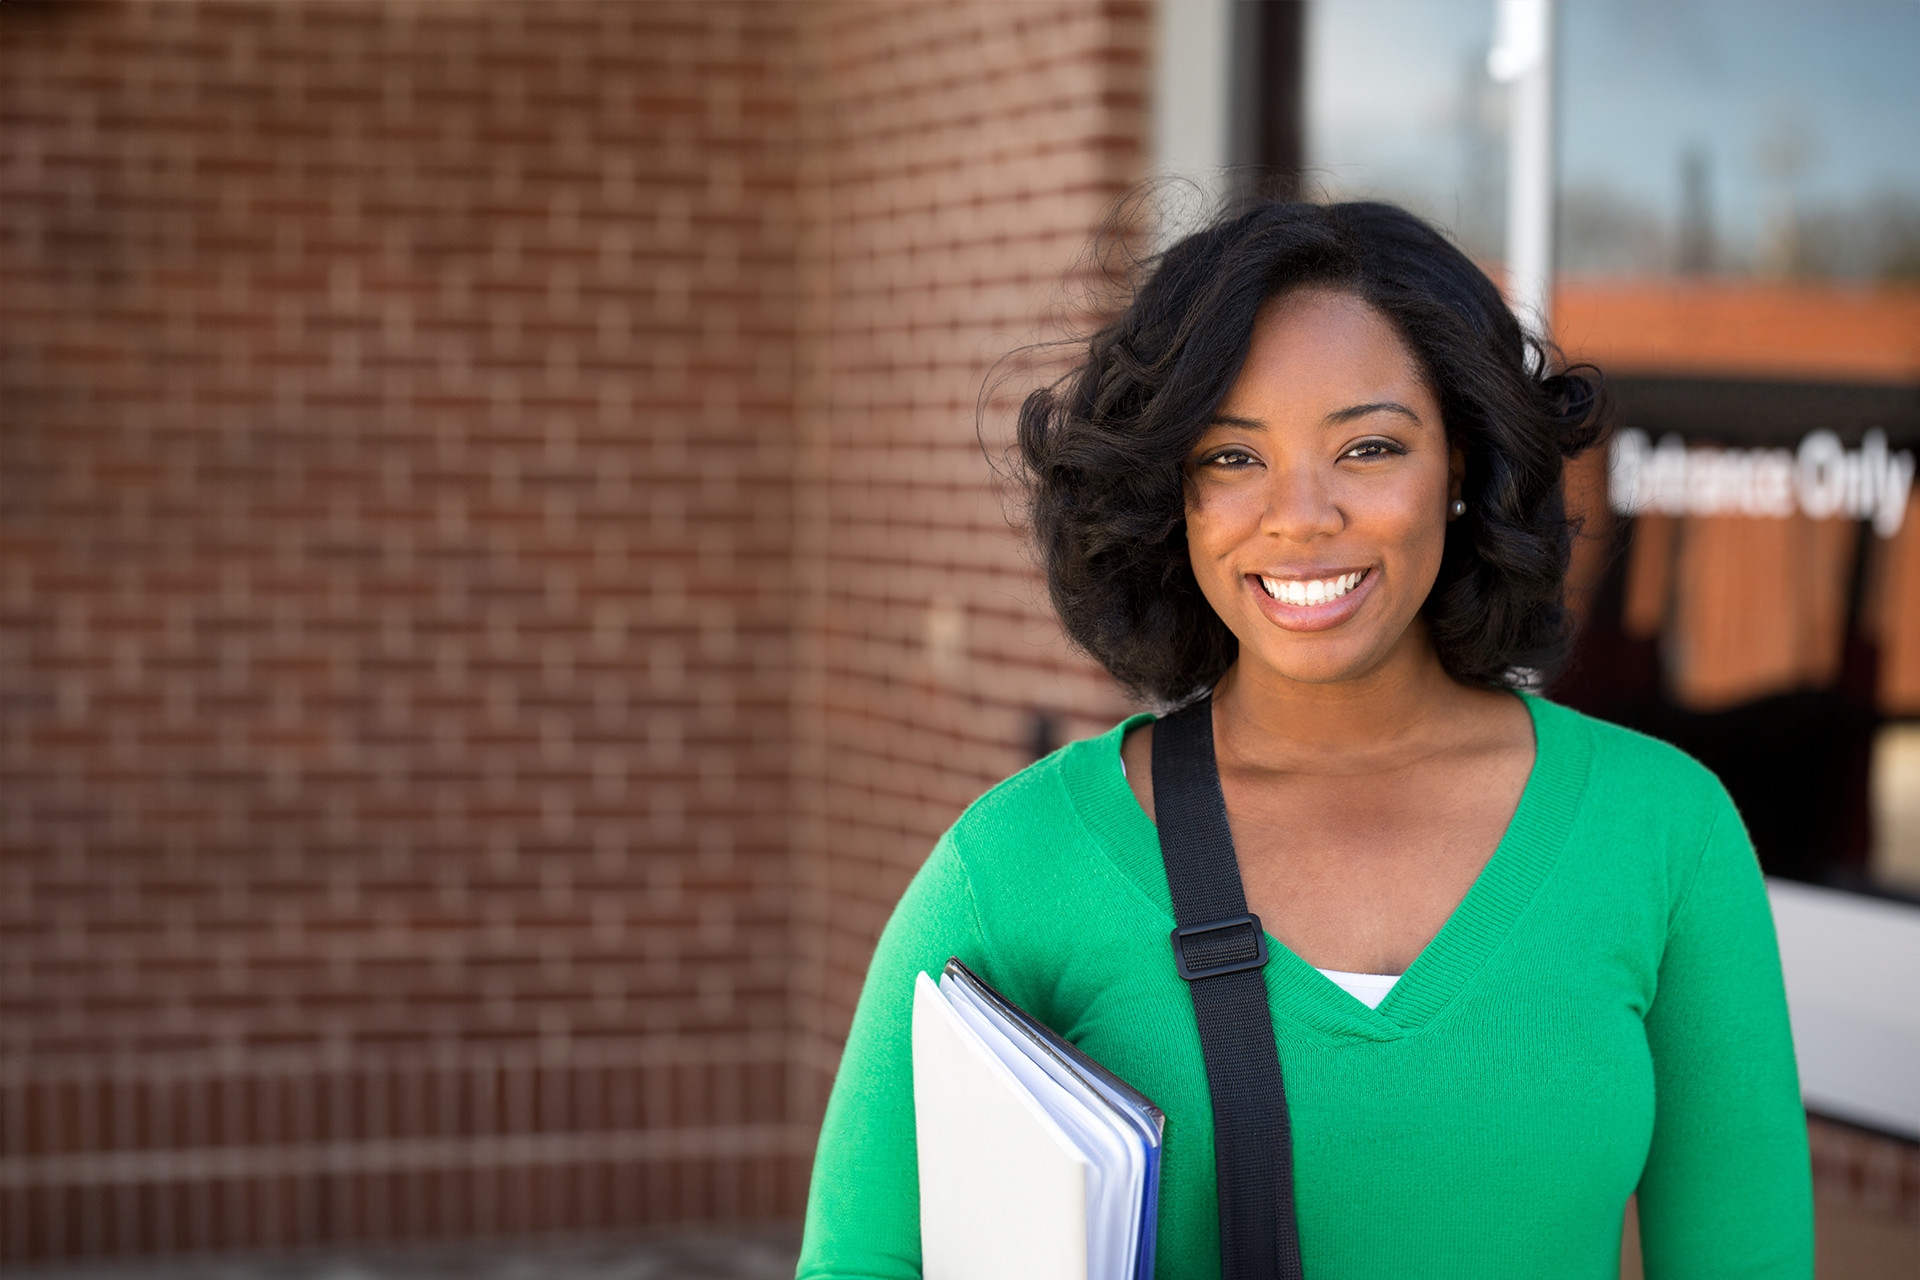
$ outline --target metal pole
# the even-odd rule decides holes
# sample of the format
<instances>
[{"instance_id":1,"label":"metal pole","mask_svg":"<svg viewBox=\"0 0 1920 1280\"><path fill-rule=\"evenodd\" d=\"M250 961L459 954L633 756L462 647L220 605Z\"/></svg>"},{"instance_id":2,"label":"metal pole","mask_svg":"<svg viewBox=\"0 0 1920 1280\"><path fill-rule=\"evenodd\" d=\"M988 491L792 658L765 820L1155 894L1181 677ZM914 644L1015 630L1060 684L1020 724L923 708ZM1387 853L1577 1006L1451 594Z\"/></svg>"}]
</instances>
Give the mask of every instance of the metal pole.
<instances>
[{"instance_id":1,"label":"metal pole","mask_svg":"<svg viewBox=\"0 0 1920 1280\"><path fill-rule=\"evenodd\" d=\"M1498 0L1495 43L1488 59L1488 70L1495 79L1510 85L1507 229L1507 295L1517 315L1535 333L1544 337L1550 327L1553 258L1555 147L1553 70L1554 66L1554 0Z\"/></svg>"}]
</instances>

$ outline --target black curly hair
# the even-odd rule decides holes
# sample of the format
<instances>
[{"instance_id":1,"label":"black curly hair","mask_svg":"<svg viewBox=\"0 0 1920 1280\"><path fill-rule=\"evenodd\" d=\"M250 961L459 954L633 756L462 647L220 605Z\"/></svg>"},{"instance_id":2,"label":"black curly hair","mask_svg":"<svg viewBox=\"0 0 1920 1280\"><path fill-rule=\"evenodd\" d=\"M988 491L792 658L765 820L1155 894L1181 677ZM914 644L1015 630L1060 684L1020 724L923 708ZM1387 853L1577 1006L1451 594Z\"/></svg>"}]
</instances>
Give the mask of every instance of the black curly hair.
<instances>
[{"instance_id":1,"label":"black curly hair","mask_svg":"<svg viewBox=\"0 0 1920 1280\"><path fill-rule=\"evenodd\" d=\"M1464 516L1449 525L1441 567L1423 611L1443 668L1459 682L1505 688L1557 668L1570 644L1571 623L1563 599L1572 535L1560 489L1564 460L1597 442L1604 426L1605 384L1593 366L1559 367L1558 354L1525 331L1488 277L1435 228L1402 208L1375 202L1326 204L1262 201L1226 214L1158 256L1118 317L1090 337L1084 362L1061 380L1026 397L1018 416L1016 449L1030 520L1056 609L1069 636L1138 696L1175 705L1212 688L1237 656L1237 641L1203 596L1192 571L1185 536L1185 461L1242 368L1259 308L1269 298L1300 285L1336 288L1359 296L1391 321L1420 363L1440 405L1449 441L1465 452Z\"/></svg>"}]
</instances>

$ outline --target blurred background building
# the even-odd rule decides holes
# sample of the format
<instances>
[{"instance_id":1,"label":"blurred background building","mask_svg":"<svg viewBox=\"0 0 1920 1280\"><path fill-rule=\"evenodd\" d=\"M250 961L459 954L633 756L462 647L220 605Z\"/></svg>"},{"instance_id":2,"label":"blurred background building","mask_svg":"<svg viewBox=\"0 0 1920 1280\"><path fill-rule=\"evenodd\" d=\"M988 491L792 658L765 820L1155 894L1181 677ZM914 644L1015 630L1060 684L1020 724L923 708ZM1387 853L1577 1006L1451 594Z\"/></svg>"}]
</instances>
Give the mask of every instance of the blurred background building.
<instances>
[{"instance_id":1,"label":"blurred background building","mask_svg":"<svg viewBox=\"0 0 1920 1280\"><path fill-rule=\"evenodd\" d=\"M1096 323L1128 258L1169 232L1151 206L1114 203L1154 173L1187 173L1196 197L1235 186L1404 201L1504 272L1516 92L1489 75L1494 0L948 0L6 3L0 6L0 1261L301 1249L797 1220L817 1121L874 937L936 835L993 780L1129 710L1109 680L1063 644L995 469L1014 402L1059 356L1026 348ZM1615 378L1622 441L1579 468L1581 650L1550 694L1684 745L1727 778L1793 922L1880 939L1897 967L1920 917L1920 517L1910 493L1920 422L1920 5L1908 0L1560 0L1552 31L1552 334ZM1823 1275L1891 1275L1920 1254L1920 1121L1907 1113L1920 1007L1840 1008L1791 968L1821 1193ZM1838 982L1885 993L1889 974L1842 966Z\"/></svg>"}]
</instances>

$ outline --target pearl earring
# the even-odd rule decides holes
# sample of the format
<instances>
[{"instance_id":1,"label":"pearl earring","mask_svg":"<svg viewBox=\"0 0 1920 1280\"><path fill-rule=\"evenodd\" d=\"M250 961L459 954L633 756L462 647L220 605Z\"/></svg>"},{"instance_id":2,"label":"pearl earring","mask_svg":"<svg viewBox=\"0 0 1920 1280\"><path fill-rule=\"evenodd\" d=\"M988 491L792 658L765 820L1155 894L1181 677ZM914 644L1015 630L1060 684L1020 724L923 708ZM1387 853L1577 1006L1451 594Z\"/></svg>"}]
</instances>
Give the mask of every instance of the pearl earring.
<instances>
[{"instance_id":1,"label":"pearl earring","mask_svg":"<svg viewBox=\"0 0 1920 1280\"><path fill-rule=\"evenodd\" d=\"M1463 499L1454 499L1450 505L1450 514L1453 518L1457 518L1465 514L1467 507Z\"/></svg>"}]
</instances>

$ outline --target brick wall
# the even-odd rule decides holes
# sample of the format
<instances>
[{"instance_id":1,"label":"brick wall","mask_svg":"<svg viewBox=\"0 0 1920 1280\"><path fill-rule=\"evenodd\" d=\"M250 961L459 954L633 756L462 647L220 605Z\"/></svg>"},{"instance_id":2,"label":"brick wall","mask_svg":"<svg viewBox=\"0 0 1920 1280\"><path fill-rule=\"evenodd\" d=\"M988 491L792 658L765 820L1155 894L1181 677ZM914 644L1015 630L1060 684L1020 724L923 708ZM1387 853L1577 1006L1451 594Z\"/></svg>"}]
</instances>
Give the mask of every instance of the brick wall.
<instances>
[{"instance_id":1,"label":"brick wall","mask_svg":"<svg viewBox=\"0 0 1920 1280\"><path fill-rule=\"evenodd\" d=\"M1068 653L1010 516L1015 506L986 462L1006 449L1014 400L1045 368L1012 377L976 424L976 401L997 357L1088 323L1087 239L1115 198L1144 173L1150 12L1144 3L917 4L880 7L856 2L822 7L812 50L833 97L817 112L807 190L823 234L815 253L799 431L797 543L804 558L797 608L801 678L794 713L799 1033L804 1113L821 1103L874 941L897 897L940 833L973 796L1030 760L1037 716L1051 719L1055 741L1105 728L1128 710L1105 676Z\"/></svg>"},{"instance_id":2,"label":"brick wall","mask_svg":"<svg viewBox=\"0 0 1920 1280\"><path fill-rule=\"evenodd\" d=\"M1027 758L1037 710L1064 736L1111 720L1120 702L1058 639L974 439L974 398L995 356L1079 319L1061 282L1106 201L1139 171L1146 12L1140 3L544 3L8 4L0 20L0 1174L0 1257L257 1246L797 1214L817 1110L872 939L905 878L966 800ZM993 404L985 438L1002 444L1008 405Z\"/></svg>"},{"instance_id":3,"label":"brick wall","mask_svg":"<svg viewBox=\"0 0 1920 1280\"><path fill-rule=\"evenodd\" d=\"M796 281L794 9L785 5L5 5L3 106L4 396L4 978L5 1236L16 1255L794 1213L810 1139L786 1112L790 478ZM559 1174L602 1180L600 1192L562 1189Z\"/></svg>"}]
</instances>

